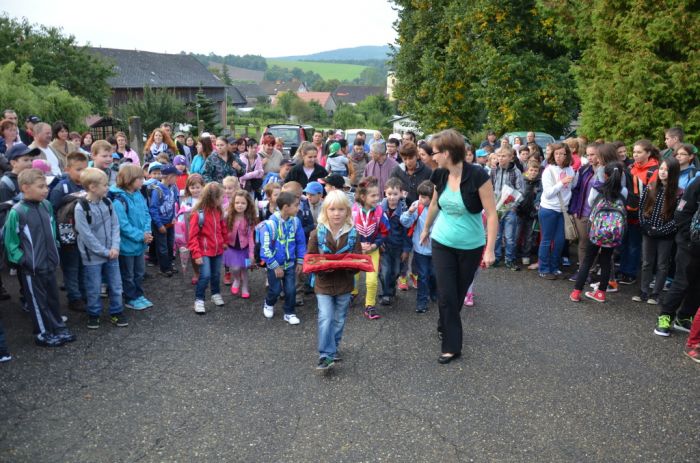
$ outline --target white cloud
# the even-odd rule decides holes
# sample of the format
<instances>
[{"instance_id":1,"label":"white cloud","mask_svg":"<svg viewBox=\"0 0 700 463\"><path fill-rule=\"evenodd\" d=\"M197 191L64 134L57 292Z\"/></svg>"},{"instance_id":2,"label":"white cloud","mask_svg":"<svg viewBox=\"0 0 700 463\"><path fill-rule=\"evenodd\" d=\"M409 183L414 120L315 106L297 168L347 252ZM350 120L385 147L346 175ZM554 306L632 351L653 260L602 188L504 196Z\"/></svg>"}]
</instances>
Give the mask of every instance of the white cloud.
<instances>
[{"instance_id":1,"label":"white cloud","mask_svg":"<svg viewBox=\"0 0 700 463\"><path fill-rule=\"evenodd\" d=\"M305 1L265 0L249 2L210 0L166 2L124 0L114 3L105 3L88 0L61 2L43 0L5 0L0 8L12 17L26 17L33 23L62 27L66 33L74 35L80 43L111 48L136 49L158 52L177 53L181 51L203 53L213 52L219 54L260 54L266 57L300 55L339 48L393 43L396 35L392 25L398 15L387 0L311 0Z\"/></svg>"}]
</instances>

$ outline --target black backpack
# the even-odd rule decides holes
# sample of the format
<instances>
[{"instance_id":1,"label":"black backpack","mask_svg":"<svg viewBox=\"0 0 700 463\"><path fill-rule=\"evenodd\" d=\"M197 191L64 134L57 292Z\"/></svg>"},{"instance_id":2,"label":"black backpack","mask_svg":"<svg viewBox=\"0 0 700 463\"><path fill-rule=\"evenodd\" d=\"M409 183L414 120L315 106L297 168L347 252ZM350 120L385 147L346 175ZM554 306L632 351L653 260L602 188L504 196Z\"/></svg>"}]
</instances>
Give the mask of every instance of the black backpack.
<instances>
[{"instance_id":1,"label":"black backpack","mask_svg":"<svg viewBox=\"0 0 700 463\"><path fill-rule=\"evenodd\" d=\"M90 206L86 196L88 192L83 191L65 195L56 212L56 220L59 243L63 246L76 245L78 232L75 228L75 207L79 202L85 213L88 224L92 224ZM105 197L101 201L108 206L110 217L112 214L112 203L109 198Z\"/></svg>"}]
</instances>

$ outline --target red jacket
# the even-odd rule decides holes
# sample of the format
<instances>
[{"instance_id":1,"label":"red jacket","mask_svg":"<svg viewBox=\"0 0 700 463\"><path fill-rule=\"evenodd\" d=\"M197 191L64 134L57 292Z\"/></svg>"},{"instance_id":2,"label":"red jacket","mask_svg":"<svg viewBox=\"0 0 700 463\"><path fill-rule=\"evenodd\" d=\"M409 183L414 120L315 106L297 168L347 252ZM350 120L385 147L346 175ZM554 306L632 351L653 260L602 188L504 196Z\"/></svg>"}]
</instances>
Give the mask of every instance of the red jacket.
<instances>
[{"instance_id":1,"label":"red jacket","mask_svg":"<svg viewBox=\"0 0 700 463\"><path fill-rule=\"evenodd\" d=\"M190 251L192 259L197 259L204 256L211 257L223 254L225 245L228 237L228 230L222 213L217 210L209 210L204 212L204 220L200 229L200 214L196 211L192 211L190 218L188 248Z\"/></svg>"}]
</instances>

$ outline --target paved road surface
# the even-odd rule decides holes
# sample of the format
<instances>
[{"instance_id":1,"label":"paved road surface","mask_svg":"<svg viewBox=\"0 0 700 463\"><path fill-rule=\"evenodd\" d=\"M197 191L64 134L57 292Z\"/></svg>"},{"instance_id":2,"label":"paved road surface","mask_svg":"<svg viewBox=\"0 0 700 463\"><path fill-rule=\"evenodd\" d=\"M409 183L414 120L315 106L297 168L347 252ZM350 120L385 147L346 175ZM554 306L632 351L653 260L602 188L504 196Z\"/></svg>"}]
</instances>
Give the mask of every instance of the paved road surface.
<instances>
[{"instance_id":1,"label":"paved road surface","mask_svg":"<svg viewBox=\"0 0 700 463\"><path fill-rule=\"evenodd\" d=\"M500 461L699 461L700 447L698 440L700 367L681 355L684 335L663 339L651 334L657 308L629 302L633 290L610 296L614 304L587 302L576 305L567 301L571 283L542 281L531 272L514 273L499 268L480 274L477 283L477 307L462 311L466 330L464 358L445 367L437 364L436 306L423 316L415 314L415 291L404 293L381 321L365 321L357 308L349 315L342 350L345 361L326 377L316 373L314 304L310 297L299 313L302 324L293 328L282 321L279 303L274 321L262 318L260 289L248 303L226 294L226 306L199 318L192 311L193 290L180 276L168 281L155 277L147 281L147 294L155 301L167 301L144 313L129 313L131 325L124 330L104 324L97 332L84 329L85 316L72 313L69 323L79 336L77 343L53 351L32 346L29 321L15 302L1 304L3 319L15 360L0 366L0 462L87 462L234 461L247 462L424 461L437 462ZM261 288L261 272L254 277L254 288Z\"/></svg>"}]
</instances>

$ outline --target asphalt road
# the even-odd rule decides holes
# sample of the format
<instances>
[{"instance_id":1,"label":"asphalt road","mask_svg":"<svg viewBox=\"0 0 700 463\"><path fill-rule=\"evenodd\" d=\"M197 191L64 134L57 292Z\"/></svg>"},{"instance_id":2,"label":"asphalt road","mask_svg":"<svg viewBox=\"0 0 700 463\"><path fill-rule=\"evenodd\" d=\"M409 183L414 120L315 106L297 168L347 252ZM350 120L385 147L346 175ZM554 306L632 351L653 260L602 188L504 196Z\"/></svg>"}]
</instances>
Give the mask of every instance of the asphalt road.
<instances>
[{"instance_id":1,"label":"asphalt road","mask_svg":"<svg viewBox=\"0 0 700 463\"><path fill-rule=\"evenodd\" d=\"M2 315L14 361L0 365L0 462L155 462L168 461L313 462L406 461L429 462L506 461L699 461L700 445L698 440L700 367L681 354L685 335L664 339L652 334L657 308L631 302L632 288L610 296L608 304L568 302L571 282L539 280L534 273L494 269L478 275L476 307L463 310L465 344L464 357L447 366L437 364L436 306L424 315L415 314L415 290L403 293L381 321L365 321L358 306L348 317L342 349L344 360L325 376L315 372L316 350L315 302L312 295L298 312L303 324L291 327L282 321L280 302L273 321L262 318L262 274L258 271L253 280L253 299L247 302L226 293L226 305L199 317L192 312L193 290L180 274L171 280L154 277L146 281L147 296L158 303L154 309L130 314L129 328L115 328L106 323L97 331L87 331L83 314L67 313L79 341L51 351L33 346L28 316L21 312L16 298L2 305Z\"/></svg>"}]
</instances>

